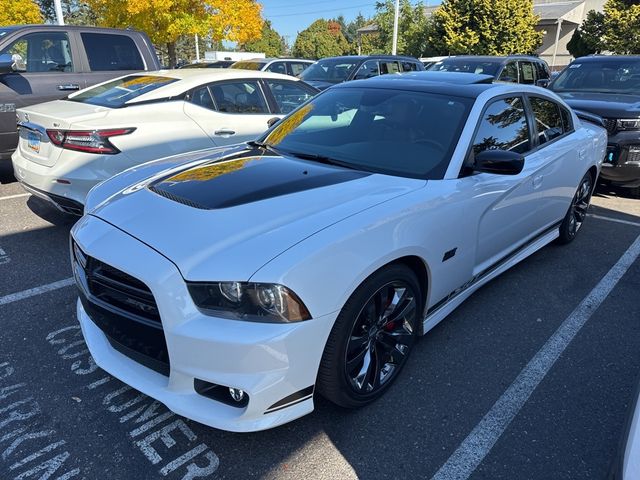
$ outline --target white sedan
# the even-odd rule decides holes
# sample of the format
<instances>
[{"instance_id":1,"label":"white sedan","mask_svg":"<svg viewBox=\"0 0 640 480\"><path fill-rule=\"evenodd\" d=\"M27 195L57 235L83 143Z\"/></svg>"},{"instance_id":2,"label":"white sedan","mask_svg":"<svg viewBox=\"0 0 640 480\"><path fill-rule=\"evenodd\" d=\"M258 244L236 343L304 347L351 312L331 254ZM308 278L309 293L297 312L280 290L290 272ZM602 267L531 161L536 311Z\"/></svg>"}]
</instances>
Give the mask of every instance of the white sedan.
<instances>
[{"instance_id":1,"label":"white sedan","mask_svg":"<svg viewBox=\"0 0 640 480\"><path fill-rule=\"evenodd\" d=\"M269 73L237 70L172 70L128 75L75 93L64 99L18 109L19 145L12 157L15 175L27 191L53 203L66 213L81 214L86 194L96 184L130 167L162 157L255 139L268 128L269 122L282 117L316 94L317 90L289 76Z\"/></svg>"},{"instance_id":2,"label":"white sedan","mask_svg":"<svg viewBox=\"0 0 640 480\"><path fill-rule=\"evenodd\" d=\"M72 230L72 265L79 288L78 317L89 349L100 367L184 416L221 429L239 431L265 430L312 412L316 392L343 407L360 407L378 398L397 378L419 335L428 331L478 288L550 242L570 243L584 221L608 141L604 128L582 121L555 94L536 87L499 84L448 84L397 75L341 84L313 98L267 132L260 141L157 161L119 175L95 188L88 196L85 215Z\"/></svg>"}]
</instances>

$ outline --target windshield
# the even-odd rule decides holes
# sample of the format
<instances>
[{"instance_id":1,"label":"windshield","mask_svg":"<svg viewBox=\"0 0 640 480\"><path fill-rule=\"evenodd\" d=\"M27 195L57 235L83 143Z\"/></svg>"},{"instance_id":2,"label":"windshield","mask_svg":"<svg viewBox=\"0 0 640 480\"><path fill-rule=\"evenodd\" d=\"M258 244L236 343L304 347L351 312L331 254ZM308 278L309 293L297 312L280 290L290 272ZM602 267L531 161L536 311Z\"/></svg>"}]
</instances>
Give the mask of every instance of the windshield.
<instances>
[{"instance_id":1,"label":"windshield","mask_svg":"<svg viewBox=\"0 0 640 480\"><path fill-rule=\"evenodd\" d=\"M178 80L174 78L155 76L145 76L133 75L117 79L108 83L88 89L72 97L67 98L67 100L113 108L123 107L128 101L177 81Z\"/></svg>"},{"instance_id":2,"label":"windshield","mask_svg":"<svg viewBox=\"0 0 640 480\"><path fill-rule=\"evenodd\" d=\"M485 74L495 76L497 73L500 66L499 62L477 59L464 59L451 58L439 61L430 66L427 70L438 71L459 72L468 73Z\"/></svg>"},{"instance_id":3,"label":"windshield","mask_svg":"<svg viewBox=\"0 0 640 480\"><path fill-rule=\"evenodd\" d=\"M231 68L239 69L252 70L258 71L259 70L266 64L266 62L244 61L239 61L230 66L232 67Z\"/></svg>"},{"instance_id":4,"label":"windshield","mask_svg":"<svg viewBox=\"0 0 640 480\"><path fill-rule=\"evenodd\" d=\"M309 101L280 122L264 139L264 143L281 153L338 164L361 170L415 178L441 179L446 170L473 101L466 98L412 91L364 88L330 89Z\"/></svg>"},{"instance_id":5,"label":"windshield","mask_svg":"<svg viewBox=\"0 0 640 480\"><path fill-rule=\"evenodd\" d=\"M299 77L306 81L323 81L333 83L339 83L345 81L359 63L359 60L344 58L339 58L335 59L328 59L320 60L308 67Z\"/></svg>"},{"instance_id":6,"label":"windshield","mask_svg":"<svg viewBox=\"0 0 640 480\"><path fill-rule=\"evenodd\" d=\"M640 59L620 59L605 61L587 61L583 63L575 62L570 65L554 80L550 87L555 92L577 91L607 93L636 93L640 92Z\"/></svg>"}]
</instances>

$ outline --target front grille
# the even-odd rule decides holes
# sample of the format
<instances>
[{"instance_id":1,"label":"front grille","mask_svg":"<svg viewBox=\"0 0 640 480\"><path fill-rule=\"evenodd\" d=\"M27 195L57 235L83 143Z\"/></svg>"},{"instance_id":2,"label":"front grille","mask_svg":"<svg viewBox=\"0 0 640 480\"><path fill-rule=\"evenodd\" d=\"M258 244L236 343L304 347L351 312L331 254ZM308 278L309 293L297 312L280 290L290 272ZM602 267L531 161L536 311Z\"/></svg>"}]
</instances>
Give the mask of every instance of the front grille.
<instances>
[{"instance_id":1,"label":"front grille","mask_svg":"<svg viewBox=\"0 0 640 480\"><path fill-rule=\"evenodd\" d=\"M80 299L87 314L91 319L104 333L112 346L121 353L135 361L164 375L169 375L169 358L163 329L157 305L150 289L141 281L122 271L86 254L73 242L72 246L75 276L79 286Z\"/></svg>"},{"instance_id":2,"label":"front grille","mask_svg":"<svg viewBox=\"0 0 640 480\"><path fill-rule=\"evenodd\" d=\"M607 131L610 135L615 134L617 131L617 119L605 118L604 121L605 127Z\"/></svg>"}]
</instances>

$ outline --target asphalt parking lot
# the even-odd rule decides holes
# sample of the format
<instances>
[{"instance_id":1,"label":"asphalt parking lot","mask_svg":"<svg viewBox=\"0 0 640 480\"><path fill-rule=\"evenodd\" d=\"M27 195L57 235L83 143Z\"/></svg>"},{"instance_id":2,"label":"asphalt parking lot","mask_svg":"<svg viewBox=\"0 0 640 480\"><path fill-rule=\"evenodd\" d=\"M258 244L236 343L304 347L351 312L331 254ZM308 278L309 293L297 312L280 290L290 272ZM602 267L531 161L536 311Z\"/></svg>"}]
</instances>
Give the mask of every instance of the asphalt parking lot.
<instances>
[{"instance_id":1,"label":"asphalt parking lot","mask_svg":"<svg viewBox=\"0 0 640 480\"><path fill-rule=\"evenodd\" d=\"M266 432L243 434L221 432L182 418L105 373L93 363L83 341L75 316L76 288L71 284L67 240L73 221L26 194L11 177L8 162L0 168L0 479L260 478L341 478L604 479L616 452L630 401L640 376L640 261L637 256L640 234L640 200L626 198L622 191L600 190L593 200L591 214L575 242L566 247L548 246L481 289L419 342L402 375L388 393L372 406L356 411L344 411L318 397L315 412L294 422Z\"/></svg>"}]
</instances>

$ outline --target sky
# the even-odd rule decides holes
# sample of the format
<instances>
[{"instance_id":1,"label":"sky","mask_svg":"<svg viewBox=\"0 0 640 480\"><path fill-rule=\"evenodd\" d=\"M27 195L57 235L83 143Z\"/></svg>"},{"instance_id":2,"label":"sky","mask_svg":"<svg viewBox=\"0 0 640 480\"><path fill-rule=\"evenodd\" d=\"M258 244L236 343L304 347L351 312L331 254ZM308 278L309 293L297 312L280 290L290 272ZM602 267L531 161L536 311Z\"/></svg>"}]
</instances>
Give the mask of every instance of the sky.
<instances>
[{"instance_id":1,"label":"sky","mask_svg":"<svg viewBox=\"0 0 640 480\"><path fill-rule=\"evenodd\" d=\"M287 42L292 45L298 32L306 28L318 18L334 18L342 14L347 21L353 20L360 12L366 17L371 17L375 12L375 1L357 0L310 0L306 1L294 0L261 0L260 2L263 6L263 17L271 21L274 28L279 34L286 37Z\"/></svg>"}]
</instances>

